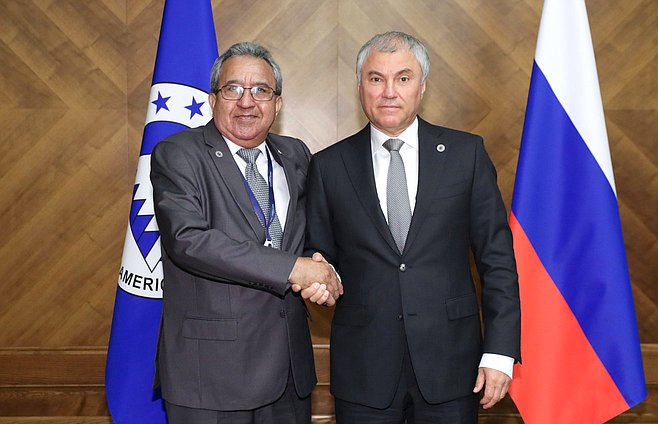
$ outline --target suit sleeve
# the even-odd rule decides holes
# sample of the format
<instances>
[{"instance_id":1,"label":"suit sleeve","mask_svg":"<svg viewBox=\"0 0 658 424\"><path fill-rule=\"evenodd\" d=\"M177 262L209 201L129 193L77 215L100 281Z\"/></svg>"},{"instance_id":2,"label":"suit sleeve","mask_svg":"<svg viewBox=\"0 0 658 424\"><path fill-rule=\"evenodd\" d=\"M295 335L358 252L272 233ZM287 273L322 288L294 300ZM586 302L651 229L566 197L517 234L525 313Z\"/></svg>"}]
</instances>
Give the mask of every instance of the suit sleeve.
<instances>
[{"instance_id":1,"label":"suit sleeve","mask_svg":"<svg viewBox=\"0 0 658 424\"><path fill-rule=\"evenodd\" d=\"M482 139L478 138L475 149L475 161L470 210L470 240L474 253L475 261L481 281L482 289L482 301L484 328L484 352L508 356L520 361L520 309L517 272L513 249L512 237L507 220L507 213L497 185L495 169L483 146Z\"/></svg>"},{"instance_id":2,"label":"suit sleeve","mask_svg":"<svg viewBox=\"0 0 658 424\"><path fill-rule=\"evenodd\" d=\"M183 148L184 142L171 142L163 141L154 148L151 161L151 179L153 187L155 211L164 249L174 263L188 272L209 279L229 283L236 283L270 291L283 295L289 286L288 278L296 260L296 256L288 252L267 247L255 240L239 241L231 238L225 232L211 227L203 212L202 203L203 197L198 179L203 177L194 171L203 165Z\"/></svg>"},{"instance_id":3,"label":"suit sleeve","mask_svg":"<svg viewBox=\"0 0 658 424\"><path fill-rule=\"evenodd\" d=\"M309 256L316 252L320 252L327 261L336 267L337 251L332 227L331 212L325 189L319 162L317 156L313 156L310 163L307 181L307 203L306 207L307 215L307 219L305 243L305 248L304 255Z\"/></svg>"}]
</instances>

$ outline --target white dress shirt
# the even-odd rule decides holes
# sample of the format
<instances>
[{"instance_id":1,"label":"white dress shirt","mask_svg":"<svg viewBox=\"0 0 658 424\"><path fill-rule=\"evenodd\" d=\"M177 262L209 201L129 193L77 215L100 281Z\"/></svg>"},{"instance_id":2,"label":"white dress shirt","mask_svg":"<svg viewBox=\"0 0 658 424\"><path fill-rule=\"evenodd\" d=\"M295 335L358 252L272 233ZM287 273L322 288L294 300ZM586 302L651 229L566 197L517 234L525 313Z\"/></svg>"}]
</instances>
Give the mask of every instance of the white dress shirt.
<instances>
[{"instance_id":1,"label":"white dress shirt","mask_svg":"<svg viewBox=\"0 0 658 424\"><path fill-rule=\"evenodd\" d=\"M275 160L270 151L270 157L272 158L273 172L273 188L275 204L275 210L281 225L282 231L285 229L285 225L290 197L287 181L283 167ZM256 161L256 166L266 182L268 179L268 164L266 151L269 149L264 141L257 147L261 152ZM237 153L242 147L223 136L231 153L243 176L245 176L246 162Z\"/></svg>"},{"instance_id":2,"label":"white dress shirt","mask_svg":"<svg viewBox=\"0 0 658 424\"><path fill-rule=\"evenodd\" d=\"M413 123L398 136L394 138L404 141L404 143L399 151L403 161L404 165L410 204L412 214L415 206L418 182L418 119L416 118ZM371 148L376 188L382 211L388 223L387 208L387 178L390 159L390 153L383 145L390 137L380 131L371 125Z\"/></svg>"},{"instance_id":3,"label":"white dress shirt","mask_svg":"<svg viewBox=\"0 0 658 424\"><path fill-rule=\"evenodd\" d=\"M416 118L411 125L395 138L404 142L399 151L404 164L410 203L412 213L414 212L418 185L419 142L418 135L418 118ZM376 188L382 212L388 223L387 208L387 178L390 159L390 152L382 145L391 138L371 125L371 149ZM513 372L514 359L507 356L484 352L479 367L492 368L503 372L512 378Z\"/></svg>"}]
</instances>

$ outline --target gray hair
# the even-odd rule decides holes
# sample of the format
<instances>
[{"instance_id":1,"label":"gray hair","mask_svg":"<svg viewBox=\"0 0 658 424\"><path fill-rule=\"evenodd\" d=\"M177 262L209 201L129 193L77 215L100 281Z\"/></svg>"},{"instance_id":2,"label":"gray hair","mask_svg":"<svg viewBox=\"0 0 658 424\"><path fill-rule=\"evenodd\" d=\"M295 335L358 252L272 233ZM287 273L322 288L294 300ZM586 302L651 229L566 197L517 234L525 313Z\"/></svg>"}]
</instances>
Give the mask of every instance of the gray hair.
<instances>
[{"instance_id":1,"label":"gray hair","mask_svg":"<svg viewBox=\"0 0 658 424\"><path fill-rule=\"evenodd\" d=\"M262 59L270 65L273 71L276 83L274 90L275 95L281 95L283 80L282 74L279 66L274 60L269 51L264 47L258 44L251 42L243 42L234 44L230 47L221 55L215 60L211 73L210 89L213 94L219 92L219 78L223 63L229 58L237 56L249 56Z\"/></svg>"},{"instance_id":2,"label":"gray hair","mask_svg":"<svg viewBox=\"0 0 658 424\"><path fill-rule=\"evenodd\" d=\"M387 52L391 53L395 52L401 47L407 48L415 57L420 66L422 73L422 82L424 82L429 74L430 62L428 51L423 43L415 37L399 31L390 31L388 32L376 35L362 46L357 56L356 67L357 79L360 85L362 67L365 60L373 49L380 52Z\"/></svg>"}]
</instances>

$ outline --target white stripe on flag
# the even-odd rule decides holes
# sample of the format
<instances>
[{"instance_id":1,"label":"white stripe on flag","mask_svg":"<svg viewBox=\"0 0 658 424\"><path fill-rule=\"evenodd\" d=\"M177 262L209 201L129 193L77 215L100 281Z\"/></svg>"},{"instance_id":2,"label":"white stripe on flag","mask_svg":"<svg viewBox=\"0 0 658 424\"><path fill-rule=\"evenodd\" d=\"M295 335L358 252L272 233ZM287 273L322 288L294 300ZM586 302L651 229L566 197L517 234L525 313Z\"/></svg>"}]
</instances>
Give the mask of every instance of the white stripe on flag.
<instances>
[{"instance_id":1,"label":"white stripe on flag","mask_svg":"<svg viewBox=\"0 0 658 424\"><path fill-rule=\"evenodd\" d=\"M583 0L546 0L544 3L535 57L535 61L545 76L555 94L601 168L616 195L616 190L612 168L596 66L585 4Z\"/></svg>"}]
</instances>

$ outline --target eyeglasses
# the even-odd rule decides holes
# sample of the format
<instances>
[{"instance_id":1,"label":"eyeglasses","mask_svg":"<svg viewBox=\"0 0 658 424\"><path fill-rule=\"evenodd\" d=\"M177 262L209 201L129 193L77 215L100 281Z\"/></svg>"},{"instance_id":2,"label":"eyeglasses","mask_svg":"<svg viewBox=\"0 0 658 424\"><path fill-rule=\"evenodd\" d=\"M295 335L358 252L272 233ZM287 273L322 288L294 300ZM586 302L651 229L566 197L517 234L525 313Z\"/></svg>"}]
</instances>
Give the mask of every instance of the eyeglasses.
<instances>
[{"instance_id":1,"label":"eyeglasses","mask_svg":"<svg viewBox=\"0 0 658 424\"><path fill-rule=\"evenodd\" d=\"M219 89L218 91L221 95L223 99L231 101L236 101L241 99L245 91L249 90L254 101L268 101L272 100L275 94L274 89L268 86L264 85L249 87L245 87L234 84L227 84Z\"/></svg>"}]
</instances>

